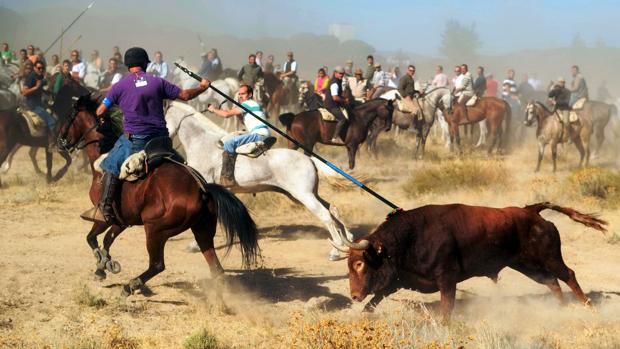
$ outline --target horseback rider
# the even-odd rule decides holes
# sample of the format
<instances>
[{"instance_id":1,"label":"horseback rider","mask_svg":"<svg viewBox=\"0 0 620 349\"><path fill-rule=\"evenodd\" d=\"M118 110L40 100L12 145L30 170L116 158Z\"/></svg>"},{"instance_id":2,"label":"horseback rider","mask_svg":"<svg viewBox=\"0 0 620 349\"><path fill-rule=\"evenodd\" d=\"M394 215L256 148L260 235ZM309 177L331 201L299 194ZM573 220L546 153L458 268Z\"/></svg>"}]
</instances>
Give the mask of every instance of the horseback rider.
<instances>
[{"instance_id":1,"label":"horseback rider","mask_svg":"<svg viewBox=\"0 0 620 349\"><path fill-rule=\"evenodd\" d=\"M484 97L487 87L487 81L484 75L484 69L482 66L478 66L476 70L478 76L477 77L474 82L473 87L476 96L480 97Z\"/></svg>"},{"instance_id":2,"label":"horseback rider","mask_svg":"<svg viewBox=\"0 0 620 349\"><path fill-rule=\"evenodd\" d=\"M338 144L345 144L339 141L338 138L342 129L345 125L347 121L344 113L346 112L346 102L343 94L344 90L342 85L342 81L345 71L340 65L334 68L333 78L330 81L330 85L326 95L325 104L326 108L332 113L337 120L337 123L331 142Z\"/></svg>"},{"instance_id":3,"label":"horseback rider","mask_svg":"<svg viewBox=\"0 0 620 349\"><path fill-rule=\"evenodd\" d=\"M124 63L129 69L129 74L118 82L114 84L96 111L96 115L102 118L108 109L113 105L118 105L124 116L124 134L120 136L106 158L102 161L101 166L104 172L102 179L102 194L99 206L84 215L92 220L104 221L110 224L118 224L113 205L115 197L121 186L119 176L122 163L132 154L143 150L148 142L155 138L169 136L164 115L163 104L164 99L180 99L185 101L195 98L209 87L210 81L203 78L198 88L182 90L175 85L161 78L146 73L147 66L150 61L147 53L142 47L132 47L125 52Z\"/></svg>"},{"instance_id":4,"label":"horseback rider","mask_svg":"<svg viewBox=\"0 0 620 349\"><path fill-rule=\"evenodd\" d=\"M26 76L22 90L22 95L26 97L26 106L33 112L40 116L46 123L48 127L47 131L49 144L54 144L54 139L56 120L47 110L42 100L43 88L47 83L44 74L44 64L41 60L34 63L33 71Z\"/></svg>"},{"instance_id":5,"label":"horseback rider","mask_svg":"<svg viewBox=\"0 0 620 349\"><path fill-rule=\"evenodd\" d=\"M236 159L237 154L235 149L244 144L265 140L270 134L269 128L263 123L251 114L240 108L234 107L229 110L220 109L213 105L209 105L208 110L213 113L221 117L226 118L237 116L241 116L246 129L249 133L233 137L225 141L223 145L224 150L222 154L222 165L220 181L220 185L227 187L232 187L237 185L234 175ZM238 101L245 107L260 117L266 117L259 103L253 100L253 88L249 85L241 85L238 92Z\"/></svg>"},{"instance_id":6,"label":"horseback rider","mask_svg":"<svg viewBox=\"0 0 620 349\"><path fill-rule=\"evenodd\" d=\"M412 104L414 95L416 98L421 92L415 89L415 82L413 77L416 71L415 65L409 65L406 73L400 80L398 87L398 91L401 96L406 103Z\"/></svg>"},{"instance_id":7,"label":"horseback rider","mask_svg":"<svg viewBox=\"0 0 620 349\"><path fill-rule=\"evenodd\" d=\"M256 83L259 79L263 77L262 69L256 62L256 55L251 53L248 57L248 63L242 67L238 73L238 79L243 83L252 87L254 87Z\"/></svg>"},{"instance_id":8,"label":"horseback rider","mask_svg":"<svg viewBox=\"0 0 620 349\"><path fill-rule=\"evenodd\" d=\"M580 72L578 65L573 65L571 69L571 73L573 77L573 80L571 84L570 90L571 94L569 104L571 108L579 99L584 98L588 99L588 90L586 82L584 78Z\"/></svg>"},{"instance_id":9,"label":"horseback rider","mask_svg":"<svg viewBox=\"0 0 620 349\"><path fill-rule=\"evenodd\" d=\"M563 77L559 77L556 82L553 86L548 95L549 98L553 100L555 105L554 112L557 112L559 114L563 127L562 139L565 139L568 134L569 136L570 116L570 104L571 92L565 86L565 80Z\"/></svg>"},{"instance_id":10,"label":"horseback rider","mask_svg":"<svg viewBox=\"0 0 620 349\"><path fill-rule=\"evenodd\" d=\"M292 51L288 51L287 56L288 60L284 64L283 68L283 72L280 77L283 82L285 91L288 91L294 89L297 83L298 78L297 74L298 70L298 65L294 58L294 55Z\"/></svg>"},{"instance_id":11,"label":"horseback rider","mask_svg":"<svg viewBox=\"0 0 620 349\"><path fill-rule=\"evenodd\" d=\"M467 108L466 105L467 101L474 95L473 83L473 79L471 74L468 70L467 64L462 64L460 67L461 76L460 74L455 83L454 95L458 97L457 104L462 106L463 111L465 120L469 121Z\"/></svg>"}]
</instances>

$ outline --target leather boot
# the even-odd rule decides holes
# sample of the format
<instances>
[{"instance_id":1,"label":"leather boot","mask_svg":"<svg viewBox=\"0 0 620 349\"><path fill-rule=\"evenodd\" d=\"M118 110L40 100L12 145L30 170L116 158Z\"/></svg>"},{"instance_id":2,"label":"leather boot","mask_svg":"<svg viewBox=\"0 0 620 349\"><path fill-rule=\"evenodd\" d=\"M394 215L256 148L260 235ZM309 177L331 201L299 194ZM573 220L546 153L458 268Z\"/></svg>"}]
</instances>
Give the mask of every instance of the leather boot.
<instances>
[{"instance_id":1,"label":"leather boot","mask_svg":"<svg viewBox=\"0 0 620 349\"><path fill-rule=\"evenodd\" d=\"M341 119L339 120L338 120L331 142L337 144L345 144L339 138L339 136L343 127L344 127L346 120L342 119Z\"/></svg>"},{"instance_id":2,"label":"leather boot","mask_svg":"<svg viewBox=\"0 0 620 349\"><path fill-rule=\"evenodd\" d=\"M225 150L222 154L222 167L220 179L220 185L221 185L227 188L237 186L234 176L235 166L237 153L230 153Z\"/></svg>"},{"instance_id":3,"label":"leather boot","mask_svg":"<svg viewBox=\"0 0 620 349\"><path fill-rule=\"evenodd\" d=\"M102 214L105 220L109 224L119 224L114 208L114 202L116 198L118 192L121 187L121 180L111 173L105 171L102 180L102 195L101 200L99 204L99 210Z\"/></svg>"}]
</instances>

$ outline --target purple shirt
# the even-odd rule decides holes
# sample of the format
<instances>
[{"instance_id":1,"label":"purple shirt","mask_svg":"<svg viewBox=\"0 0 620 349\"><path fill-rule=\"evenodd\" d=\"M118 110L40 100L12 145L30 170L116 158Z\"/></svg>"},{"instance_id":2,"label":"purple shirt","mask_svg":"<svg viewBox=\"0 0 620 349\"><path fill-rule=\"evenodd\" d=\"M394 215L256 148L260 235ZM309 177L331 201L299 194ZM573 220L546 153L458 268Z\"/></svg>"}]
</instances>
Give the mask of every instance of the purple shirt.
<instances>
[{"instance_id":1,"label":"purple shirt","mask_svg":"<svg viewBox=\"0 0 620 349\"><path fill-rule=\"evenodd\" d=\"M161 78L153 76L144 72L137 73L130 73L113 86L106 96L111 102L119 106L123 113L124 117L124 124L125 132L132 134L143 135L150 135L160 133L167 133L165 118L163 108L163 99L176 99L181 91L179 87Z\"/></svg>"}]
</instances>

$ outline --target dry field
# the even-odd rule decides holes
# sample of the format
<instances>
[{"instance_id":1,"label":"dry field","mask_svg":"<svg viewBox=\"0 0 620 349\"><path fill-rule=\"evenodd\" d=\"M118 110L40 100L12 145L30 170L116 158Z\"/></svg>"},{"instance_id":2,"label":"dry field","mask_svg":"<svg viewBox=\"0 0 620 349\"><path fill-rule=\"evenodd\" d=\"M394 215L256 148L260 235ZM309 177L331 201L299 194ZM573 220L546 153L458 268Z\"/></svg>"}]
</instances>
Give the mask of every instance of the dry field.
<instances>
[{"instance_id":1,"label":"dry field","mask_svg":"<svg viewBox=\"0 0 620 349\"><path fill-rule=\"evenodd\" d=\"M595 304L592 310L573 303L562 308L549 294L546 288L511 270L503 270L497 284L483 277L459 283L454 318L448 327L437 322L438 294L423 295L412 291L399 291L381 304L373 315L362 314L362 304L349 300L346 261L328 262L328 233L310 213L277 194L241 195L259 226L262 261L255 269L242 270L238 249L225 256L219 253L227 272L226 281L217 285L210 280L208 268L202 256L184 251L193 236L187 231L167 243L165 271L148 283L148 289L127 298L120 297L121 285L142 272L148 264L141 227L129 228L116 241L110 253L122 264L123 271L100 282L93 279L95 260L84 239L90 226L77 215L89 206L87 195L90 177L74 168L58 184L48 185L33 172L24 148L18 153L13 168L1 177L4 187L0 192L0 348L408 348L620 348L620 178L617 160L608 152L593 161L593 168L576 171L576 152L569 147L558 162L558 174L552 175L550 162L544 162L542 171L535 175L535 145L515 150L510 155L488 159L478 151L468 151L465 161L451 157L442 146L431 144L426 162L411 161L411 137L397 143L382 135L379 159L372 159L362 150L356 175L369 179L373 188L407 210L424 204L458 202L499 207L526 204L545 200L599 214L611 223L606 236L553 213L543 214L558 226L563 240L563 254L568 265L575 270L581 286ZM320 195L338 206L346 222L356 234L367 234L386 217L387 208L361 190L322 182ZM344 149L319 147L319 151L343 166L346 162ZM215 288L223 290L225 306L215 301Z\"/></svg>"}]
</instances>

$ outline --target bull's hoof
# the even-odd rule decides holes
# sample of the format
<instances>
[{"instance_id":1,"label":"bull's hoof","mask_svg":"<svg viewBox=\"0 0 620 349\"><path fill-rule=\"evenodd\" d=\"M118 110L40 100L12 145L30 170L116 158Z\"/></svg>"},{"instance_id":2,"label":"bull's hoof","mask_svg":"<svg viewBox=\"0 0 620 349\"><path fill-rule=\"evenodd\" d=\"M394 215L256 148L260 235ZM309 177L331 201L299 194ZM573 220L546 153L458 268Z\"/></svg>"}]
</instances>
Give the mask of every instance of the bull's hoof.
<instances>
[{"instance_id":1,"label":"bull's hoof","mask_svg":"<svg viewBox=\"0 0 620 349\"><path fill-rule=\"evenodd\" d=\"M97 281L101 281L106 279L106 275L105 271L101 269L97 269L94 273L94 279Z\"/></svg>"},{"instance_id":2,"label":"bull's hoof","mask_svg":"<svg viewBox=\"0 0 620 349\"><path fill-rule=\"evenodd\" d=\"M114 274L116 274L120 272L121 270L121 266L119 262L112 260L108 260L105 264L105 269Z\"/></svg>"},{"instance_id":3,"label":"bull's hoof","mask_svg":"<svg viewBox=\"0 0 620 349\"><path fill-rule=\"evenodd\" d=\"M374 313L375 310L375 306L370 304L368 304L363 308L362 312L367 313Z\"/></svg>"}]
</instances>

